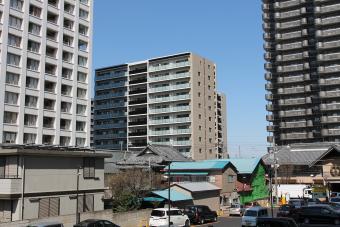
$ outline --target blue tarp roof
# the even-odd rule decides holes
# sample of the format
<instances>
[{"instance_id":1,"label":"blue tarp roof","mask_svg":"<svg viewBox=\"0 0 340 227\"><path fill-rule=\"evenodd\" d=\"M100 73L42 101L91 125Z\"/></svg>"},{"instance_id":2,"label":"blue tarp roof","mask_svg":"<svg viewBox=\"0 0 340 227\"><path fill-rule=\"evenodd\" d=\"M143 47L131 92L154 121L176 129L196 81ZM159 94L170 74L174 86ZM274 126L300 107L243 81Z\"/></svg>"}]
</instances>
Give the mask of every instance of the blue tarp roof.
<instances>
[{"instance_id":1,"label":"blue tarp roof","mask_svg":"<svg viewBox=\"0 0 340 227\"><path fill-rule=\"evenodd\" d=\"M188 200L192 200L192 196L172 189L170 189L170 200L173 201L179 201ZM152 191L152 193L161 197L165 199L168 199L168 189L164 189L166 190Z\"/></svg>"},{"instance_id":2,"label":"blue tarp roof","mask_svg":"<svg viewBox=\"0 0 340 227\"><path fill-rule=\"evenodd\" d=\"M172 171L173 170L198 170L217 169L222 169L230 162L228 161L210 160L209 161L205 161L189 162L172 162L170 167ZM167 170L168 168L169 167L164 168Z\"/></svg>"}]
</instances>

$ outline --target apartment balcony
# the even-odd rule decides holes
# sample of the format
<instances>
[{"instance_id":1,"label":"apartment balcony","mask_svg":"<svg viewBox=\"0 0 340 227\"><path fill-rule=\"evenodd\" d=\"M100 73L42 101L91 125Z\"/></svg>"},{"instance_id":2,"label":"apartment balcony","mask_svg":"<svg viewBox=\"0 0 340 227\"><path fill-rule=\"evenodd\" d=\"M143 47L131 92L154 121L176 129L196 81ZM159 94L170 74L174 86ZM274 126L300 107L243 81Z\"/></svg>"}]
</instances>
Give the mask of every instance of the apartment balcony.
<instances>
[{"instance_id":1,"label":"apartment balcony","mask_svg":"<svg viewBox=\"0 0 340 227\"><path fill-rule=\"evenodd\" d=\"M322 66L318 67L318 71L320 74L327 73L339 73L340 71L340 65L331 65L329 66Z\"/></svg>"},{"instance_id":2,"label":"apartment balcony","mask_svg":"<svg viewBox=\"0 0 340 227\"><path fill-rule=\"evenodd\" d=\"M321 119L321 123L340 123L340 116L322 116Z\"/></svg>"},{"instance_id":3,"label":"apartment balcony","mask_svg":"<svg viewBox=\"0 0 340 227\"><path fill-rule=\"evenodd\" d=\"M273 64L271 63L265 63L264 66L265 69L269 71L269 70L273 69Z\"/></svg>"},{"instance_id":4,"label":"apartment balcony","mask_svg":"<svg viewBox=\"0 0 340 227\"><path fill-rule=\"evenodd\" d=\"M334 5L322 6L321 7L319 6L315 7L315 13L323 14L326 13L335 12L340 10L340 4L332 4Z\"/></svg>"},{"instance_id":5,"label":"apartment balcony","mask_svg":"<svg viewBox=\"0 0 340 227\"><path fill-rule=\"evenodd\" d=\"M274 106L271 104L266 104L266 110L269 111L274 111Z\"/></svg>"},{"instance_id":6,"label":"apartment balcony","mask_svg":"<svg viewBox=\"0 0 340 227\"><path fill-rule=\"evenodd\" d=\"M172 134L191 134L191 129L189 128L185 129L174 129L172 132Z\"/></svg>"},{"instance_id":7,"label":"apartment balcony","mask_svg":"<svg viewBox=\"0 0 340 227\"><path fill-rule=\"evenodd\" d=\"M286 29L288 29L302 26L307 24L307 19L305 18L304 18L297 20L288 22L280 23L276 23L275 26L277 30Z\"/></svg>"},{"instance_id":8,"label":"apartment balcony","mask_svg":"<svg viewBox=\"0 0 340 227\"><path fill-rule=\"evenodd\" d=\"M279 104L280 106L295 105L299 105L312 103L312 101L310 97L306 97L308 98L303 98L287 99L281 99L279 100Z\"/></svg>"},{"instance_id":9,"label":"apartment balcony","mask_svg":"<svg viewBox=\"0 0 340 227\"><path fill-rule=\"evenodd\" d=\"M129 115L135 115L146 114L147 112L147 108L140 108L142 109L137 109L129 112Z\"/></svg>"},{"instance_id":10,"label":"apartment balcony","mask_svg":"<svg viewBox=\"0 0 340 227\"><path fill-rule=\"evenodd\" d=\"M174 141L173 147L174 146L191 146L191 141L189 140L184 140L182 141Z\"/></svg>"},{"instance_id":11,"label":"apartment balcony","mask_svg":"<svg viewBox=\"0 0 340 227\"><path fill-rule=\"evenodd\" d=\"M270 14L268 13L262 13L262 18L264 21L269 20L270 20Z\"/></svg>"},{"instance_id":12,"label":"apartment balcony","mask_svg":"<svg viewBox=\"0 0 340 227\"><path fill-rule=\"evenodd\" d=\"M265 74L265 80L272 80L273 78L272 74L268 72L266 73Z\"/></svg>"},{"instance_id":13,"label":"apartment balcony","mask_svg":"<svg viewBox=\"0 0 340 227\"><path fill-rule=\"evenodd\" d=\"M302 64L289 65L283 66L278 66L277 69L278 72L286 73L290 72L301 71L306 70L310 68L308 63L306 63Z\"/></svg>"},{"instance_id":14,"label":"apartment balcony","mask_svg":"<svg viewBox=\"0 0 340 227\"><path fill-rule=\"evenodd\" d=\"M16 194L20 194L22 189L22 179L10 178L1 178L0 181L0 193L6 195Z\"/></svg>"},{"instance_id":15,"label":"apartment balcony","mask_svg":"<svg viewBox=\"0 0 340 227\"><path fill-rule=\"evenodd\" d=\"M295 17L299 17L304 14L306 13L306 9L304 6L303 8L289 11L285 12L279 12L275 13L275 18L278 19L285 19Z\"/></svg>"},{"instance_id":16,"label":"apartment balcony","mask_svg":"<svg viewBox=\"0 0 340 227\"><path fill-rule=\"evenodd\" d=\"M147 79L145 78L140 79L130 80L129 83L130 85L133 84L146 83L147 81Z\"/></svg>"},{"instance_id":17,"label":"apartment balcony","mask_svg":"<svg viewBox=\"0 0 340 227\"><path fill-rule=\"evenodd\" d=\"M133 143L129 144L129 147L143 147L147 146L146 140L145 142L131 142Z\"/></svg>"},{"instance_id":18,"label":"apartment balcony","mask_svg":"<svg viewBox=\"0 0 340 227\"><path fill-rule=\"evenodd\" d=\"M308 34L308 30L306 29L301 29L303 30L297 31L286 33L281 33L283 34L277 33L275 36L276 39L279 40L283 40L298 39L304 36L307 36Z\"/></svg>"},{"instance_id":19,"label":"apartment balcony","mask_svg":"<svg viewBox=\"0 0 340 227\"><path fill-rule=\"evenodd\" d=\"M137 74L146 73L147 71L146 65L145 67L141 68L130 69L129 74Z\"/></svg>"},{"instance_id":20,"label":"apartment balcony","mask_svg":"<svg viewBox=\"0 0 340 227\"><path fill-rule=\"evenodd\" d=\"M328 104L321 104L320 107L321 110L324 111L340 110L340 103L330 103Z\"/></svg>"},{"instance_id":21,"label":"apartment balcony","mask_svg":"<svg viewBox=\"0 0 340 227\"><path fill-rule=\"evenodd\" d=\"M183 117L181 118L175 118L165 119L149 120L149 124L152 125L170 124L182 123L191 122L191 118L189 117Z\"/></svg>"},{"instance_id":22,"label":"apartment balcony","mask_svg":"<svg viewBox=\"0 0 340 227\"><path fill-rule=\"evenodd\" d=\"M119 97L123 97L127 96L127 93L125 92L112 92L112 93L101 95L97 95L95 96L95 100L99 100L108 99Z\"/></svg>"},{"instance_id":23,"label":"apartment balcony","mask_svg":"<svg viewBox=\"0 0 340 227\"><path fill-rule=\"evenodd\" d=\"M322 85L340 85L340 76L339 78L335 78L323 79L319 79L319 84Z\"/></svg>"},{"instance_id":24,"label":"apartment balcony","mask_svg":"<svg viewBox=\"0 0 340 227\"><path fill-rule=\"evenodd\" d=\"M317 57L318 60L321 61L329 61L340 60L340 53L333 53L329 54L319 54Z\"/></svg>"},{"instance_id":25,"label":"apartment balcony","mask_svg":"<svg viewBox=\"0 0 340 227\"><path fill-rule=\"evenodd\" d=\"M273 57L274 55L271 53L266 52L264 55L264 59L268 61L270 61Z\"/></svg>"},{"instance_id":26,"label":"apartment balcony","mask_svg":"<svg viewBox=\"0 0 340 227\"><path fill-rule=\"evenodd\" d=\"M124 102L117 102L113 103L99 104L97 104L95 105L95 109L98 110L104 109L119 108L125 107L128 105Z\"/></svg>"},{"instance_id":27,"label":"apartment balcony","mask_svg":"<svg viewBox=\"0 0 340 227\"><path fill-rule=\"evenodd\" d=\"M145 118L145 120L131 121L128 123L130 127L131 126L142 125L146 125L147 124L147 120Z\"/></svg>"},{"instance_id":28,"label":"apartment balcony","mask_svg":"<svg viewBox=\"0 0 340 227\"><path fill-rule=\"evenodd\" d=\"M186 67L191 65L191 62L189 61L184 61L182 62L176 63L172 63L172 62L168 64L164 65L159 65L155 66L151 65L149 67L149 72L153 72L158 71L167 70L177 68Z\"/></svg>"},{"instance_id":29,"label":"apartment balcony","mask_svg":"<svg viewBox=\"0 0 340 227\"><path fill-rule=\"evenodd\" d=\"M168 75L156 76L150 76L149 78L149 82L154 82L163 81L179 79L183 78L187 78L191 77L191 73L187 72L183 72L181 73L173 73Z\"/></svg>"},{"instance_id":30,"label":"apartment balcony","mask_svg":"<svg viewBox=\"0 0 340 227\"><path fill-rule=\"evenodd\" d=\"M316 37L320 37L322 38L335 36L339 36L340 34L340 28L334 28L336 29L321 30L317 30L316 33Z\"/></svg>"},{"instance_id":31,"label":"apartment balcony","mask_svg":"<svg viewBox=\"0 0 340 227\"><path fill-rule=\"evenodd\" d=\"M189 106L180 106L165 108L154 109L150 108L150 112L151 114L160 113L173 112L186 111L190 111L191 109L192 108L188 105Z\"/></svg>"},{"instance_id":32,"label":"apartment balcony","mask_svg":"<svg viewBox=\"0 0 340 227\"><path fill-rule=\"evenodd\" d=\"M141 131L131 132L128 133L129 137L140 136L146 136L147 135L147 131L146 130L144 131L145 130Z\"/></svg>"},{"instance_id":33,"label":"apartment balcony","mask_svg":"<svg viewBox=\"0 0 340 227\"><path fill-rule=\"evenodd\" d=\"M94 135L95 140L108 139L124 138L128 137L127 136L127 134L125 133L110 133L110 134Z\"/></svg>"},{"instance_id":34,"label":"apartment balcony","mask_svg":"<svg viewBox=\"0 0 340 227\"><path fill-rule=\"evenodd\" d=\"M186 84L181 84L168 86L160 87L150 87L149 92L150 93L160 92L169 91L173 90L186 89L190 88L190 83L184 83Z\"/></svg>"},{"instance_id":35,"label":"apartment balcony","mask_svg":"<svg viewBox=\"0 0 340 227\"><path fill-rule=\"evenodd\" d=\"M318 42L317 44L317 48L321 50L328 49L338 48L340 45L340 41L331 41L329 42Z\"/></svg>"},{"instance_id":36,"label":"apartment balcony","mask_svg":"<svg viewBox=\"0 0 340 227\"><path fill-rule=\"evenodd\" d=\"M123 82L111 83L103 85L97 85L95 86L95 90L101 90L110 89L122 87L127 86L127 82L125 81L121 81Z\"/></svg>"},{"instance_id":37,"label":"apartment balcony","mask_svg":"<svg viewBox=\"0 0 340 227\"><path fill-rule=\"evenodd\" d=\"M99 114L101 115L95 114L94 116L94 120L106 119L115 118L125 117L127 116L126 113L111 113L109 114Z\"/></svg>"},{"instance_id":38,"label":"apartment balcony","mask_svg":"<svg viewBox=\"0 0 340 227\"><path fill-rule=\"evenodd\" d=\"M272 28L274 26L271 26L271 23L267 22L269 23L265 22L262 24L262 26L264 30L268 30Z\"/></svg>"},{"instance_id":39,"label":"apartment balcony","mask_svg":"<svg viewBox=\"0 0 340 227\"><path fill-rule=\"evenodd\" d=\"M305 47L309 47L307 46L309 45L307 40L303 40L305 41L294 42L296 43L281 44L277 44L276 47L277 50L282 50L284 51L289 50L293 50L300 49Z\"/></svg>"},{"instance_id":40,"label":"apartment balcony","mask_svg":"<svg viewBox=\"0 0 340 227\"><path fill-rule=\"evenodd\" d=\"M306 121L302 121L286 122L281 122L280 124L280 128L284 128L282 129L289 128L300 128L311 127L313 126L313 122L310 120Z\"/></svg>"},{"instance_id":41,"label":"apartment balcony","mask_svg":"<svg viewBox=\"0 0 340 227\"><path fill-rule=\"evenodd\" d=\"M166 145L170 146L173 144L169 141L150 141L151 144L158 145Z\"/></svg>"},{"instance_id":42,"label":"apartment balcony","mask_svg":"<svg viewBox=\"0 0 340 227\"><path fill-rule=\"evenodd\" d=\"M147 103L147 99L145 98L141 98L143 99L137 99L129 101L129 105L142 104L146 104Z\"/></svg>"},{"instance_id":43,"label":"apartment balcony","mask_svg":"<svg viewBox=\"0 0 340 227\"><path fill-rule=\"evenodd\" d=\"M272 94L265 94L265 98L267 101L271 101L274 100L274 95Z\"/></svg>"},{"instance_id":44,"label":"apartment balcony","mask_svg":"<svg viewBox=\"0 0 340 227\"><path fill-rule=\"evenodd\" d=\"M275 126L273 125L268 125L267 127L266 125L266 130L269 132L274 132L275 130Z\"/></svg>"},{"instance_id":45,"label":"apartment balcony","mask_svg":"<svg viewBox=\"0 0 340 227\"><path fill-rule=\"evenodd\" d=\"M274 45L270 42L266 42L263 44L263 48L267 51L270 51L274 49Z\"/></svg>"},{"instance_id":46,"label":"apartment balcony","mask_svg":"<svg viewBox=\"0 0 340 227\"><path fill-rule=\"evenodd\" d=\"M306 85L308 86L303 86L287 88L280 88L277 90L278 94L293 94L309 92L311 91L311 89L310 85Z\"/></svg>"},{"instance_id":47,"label":"apartment balcony","mask_svg":"<svg viewBox=\"0 0 340 227\"><path fill-rule=\"evenodd\" d=\"M307 0L289 0L291 1L279 2L275 2L274 7L276 9L282 9L294 7L298 6L302 4L306 3Z\"/></svg>"},{"instance_id":48,"label":"apartment balcony","mask_svg":"<svg viewBox=\"0 0 340 227\"><path fill-rule=\"evenodd\" d=\"M269 91L274 89L274 85L273 84L269 82L270 83L266 83L265 85L265 89Z\"/></svg>"},{"instance_id":49,"label":"apartment balcony","mask_svg":"<svg viewBox=\"0 0 340 227\"><path fill-rule=\"evenodd\" d=\"M268 41L275 38L275 35L271 33L267 32L266 31L263 35L263 39L267 41Z\"/></svg>"},{"instance_id":50,"label":"apartment balcony","mask_svg":"<svg viewBox=\"0 0 340 227\"><path fill-rule=\"evenodd\" d=\"M262 9L265 11L271 10L270 9L270 4L263 3L262 5Z\"/></svg>"},{"instance_id":51,"label":"apartment balcony","mask_svg":"<svg viewBox=\"0 0 340 227\"><path fill-rule=\"evenodd\" d=\"M130 90L129 93L130 95L135 94L142 94L147 92L147 89L137 89L133 90Z\"/></svg>"},{"instance_id":52,"label":"apartment balcony","mask_svg":"<svg viewBox=\"0 0 340 227\"><path fill-rule=\"evenodd\" d=\"M297 117L301 116L312 115L312 109L303 109L299 110L295 110L283 111L279 111L279 116L282 117Z\"/></svg>"},{"instance_id":53,"label":"apartment balcony","mask_svg":"<svg viewBox=\"0 0 340 227\"><path fill-rule=\"evenodd\" d=\"M292 61L301 60L305 58L308 58L309 56L308 52L307 51L303 51L305 52L295 54L283 55L278 55L276 58L276 60L280 62L281 61Z\"/></svg>"},{"instance_id":54,"label":"apartment balcony","mask_svg":"<svg viewBox=\"0 0 340 227\"><path fill-rule=\"evenodd\" d=\"M96 75L95 80L98 81L113 79L118 78L127 77L128 75L128 73L126 72L115 72L111 73L106 73L103 75Z\"/></svg>"},{"instance_id":55,"label":"apartment balcony","mask_svg":"<svg viewBox=\"0 0 340 227\"><path fill-rule=\"evenodd\" d=\"M103 129L118 128L126 128L127 126L127 124L125 123L111 123L109 124L95 124L94 127L95 131L97 129Z\"/></svg>"},{"instance_id":56,"label":"apartment balcony","mask_svg":"<svg viewBox=\"0 0 340 227\"><path fill-rule=\"evenodd\" d=\"M309 74L306 74L297 76L282 77L278 77L277 79L277 83L281 84L294 83L306 81L310 80L310 76Z\"/></svg>"},{"instance_id":57,"label":"apartment balcony","mask_svg":"<svg viewBox=\"0 0 340 227\"><path fill-rule=\"evenodd\" d=\"M340 134L340 129L322 129L321 131L321 135L324 136L339 136Z\"/></svg>"},{"instance_id":58,"label":"apartment balcony","mask_svg":"<svg viewBox=\"0 0 340 227\"><path fill-rule=\"evenodd\" d=\"M274 121L274 115L266 115L266 120L271 122Z\"/></svg>"},{"instance_id":59,"label":"apartment balcony","mask_svg":"<svg viewBox=\"0 0 340 227\"><path fill-rule=\"evenodd\" d=\"M340 22L340 16L334 16L334 17L320 18L315 19L315 24L318 25L326 25L339 24Z\"/></svg>"},{"instance_id":60,"label":"apartment balcony","mask_svg":"<svg viewBox=\"0 0 340 227\"><path fill-rule=\"evenodd\" d=\"M191 98L190 94L186 94L188 95L180 95L172 96L157 98L151 98L149 99L149 103L153 103L166 102L178 101L190 99Z\"/></svg>"},{"instance_id":61,"label":"apartment balcony","mask_svg":"<svg viewBox=\"0 0 340 227\"><path fill-rule=\"evenodd\" d=\"M334 90L336 91L321 91L319 95L320 95L321 98L336 98L340 97L340 91Z\"/></svg>"},{"instance_id":62,"label":"apartment balcony","mask_svg":"<svg viewBox=\"0 0 340 227\"><path fill-rule=\"evenodd\" d=\"M172 131L170 130L162 130L158 131L150 130L149 132L150 134L148 135L153 136L158 136L171 135L172 133Z\"/></svg>"},{"instance_id":63,"label":"apartment balcony","mask_svg":"<svg viewBox=\"0 0 340 227\"><path fill-rule=\"evenodd\" d=\"M267 136L267 142L269 143L273 143L274 141L274 137L272 136Z\"/></svg>"},{"instance_id":64,"label":"apartment balcony","mask_svg":"<svg viewBox=\"0 0 340 227\"><path fill-rule=\"evenodd\" d=\"M281 140L288 140L305 139L310 139L314 138L313 133L311 132L302 132L300 133L291 133L281 134L280 137Z\"/></svg>"}]
</instances>

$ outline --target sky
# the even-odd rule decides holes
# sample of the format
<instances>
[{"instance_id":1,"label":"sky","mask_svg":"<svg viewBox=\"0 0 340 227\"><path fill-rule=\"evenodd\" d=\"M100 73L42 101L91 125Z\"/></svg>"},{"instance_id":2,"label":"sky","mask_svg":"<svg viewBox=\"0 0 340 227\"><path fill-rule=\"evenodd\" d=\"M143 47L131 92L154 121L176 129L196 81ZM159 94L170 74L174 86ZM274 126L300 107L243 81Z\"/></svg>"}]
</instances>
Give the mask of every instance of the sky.
<instances>
[{"instance_id":1,"label":"sky","mask_svg":"<svg viewBox=\"0 0 340 227\"><path fill-rule=\"evenodd\" d=\"M266 153L267 141L265 99L263 59L263 42L261 0L131 0L94 0L93 68L93 69L130 62L143 60L155 57L183 52L192 52L216 62L217 68L217 89L227 95L227 114L228 150L231 157L258 157Z\"/></svg>"}]
</instances>

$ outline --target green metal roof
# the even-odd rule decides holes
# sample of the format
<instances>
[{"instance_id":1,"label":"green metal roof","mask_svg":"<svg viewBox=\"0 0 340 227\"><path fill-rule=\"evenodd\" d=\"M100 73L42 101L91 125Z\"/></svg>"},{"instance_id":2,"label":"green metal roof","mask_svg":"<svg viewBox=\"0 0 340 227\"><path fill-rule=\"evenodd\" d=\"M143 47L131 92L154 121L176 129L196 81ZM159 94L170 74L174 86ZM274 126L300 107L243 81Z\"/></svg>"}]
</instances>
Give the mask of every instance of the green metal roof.
<instances>
[{"instance_id":1,"label":"green metal roof","mask_svg":"<svg viewBox=\"0 0 340 227\"><path fill-rule=\"evenodd\" d=\"M205 176L203 175L208 175L208 172L170 172L170 175L201 175ZM169 173L165 173L165 177L167 174Z\"/></svg>"},{"instance_id":2,"label":"green metal roof","mask_svg":"<svg viewBox=\"0 0 340 227\"><path fill-rule=\"evenodd\" d=\"M218 169L222 169L230 162L227 160L223 161L217 160L208 160L210 161L205 161L187 162L172 162L170 166L171 170L203 170ZM167 167L164 169L166 170L169 168Z\"/></svg>"},{"instance_id":3,"label":"green metal roof","mask_svg":"<svg viewBox=\"0 0 340 227\"><path fill-rule=\"evenodd\" d=\"M170 189L170 201L178 201L191 200L193 199L192 196L172 189ZM152 193L161 197L165 199L168 199L168 189L166 189L164 190L152 191Z\"/></svg>"}]
</instances>

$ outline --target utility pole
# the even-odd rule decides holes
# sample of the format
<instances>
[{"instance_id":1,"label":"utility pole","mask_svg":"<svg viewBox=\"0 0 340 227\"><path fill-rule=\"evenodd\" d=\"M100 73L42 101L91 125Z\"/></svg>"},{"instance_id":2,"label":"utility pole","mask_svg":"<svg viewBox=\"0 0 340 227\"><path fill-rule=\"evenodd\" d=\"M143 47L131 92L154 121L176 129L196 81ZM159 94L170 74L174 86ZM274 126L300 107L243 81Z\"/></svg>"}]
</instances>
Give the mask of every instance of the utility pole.
<instances>
[{"instance_id":1,"label":"utility pole","mask_svg":"<svg viewBox=\"0 0 340 227\"><path fill-rule=\"evenodd\" d=\"M80 171L80 167L78 167L77 170L77 183L76 198L76 223L77 225L80 221L80 217L79 206L79 181Z\"/></svg>"},{"instance_id":2,"label":"utility pole","mask_svg":"<svg viewBox=\"0 0 340 227\"><path fill-rule=\"evenodd\" d=\"M170 199L170 187L171 183L170 178L171 162L169 163L168 172L168 226L170 227L170 223L171 223L170 219L171 215L170 208L171 204Z\"/></svg>"}]
</instances>

